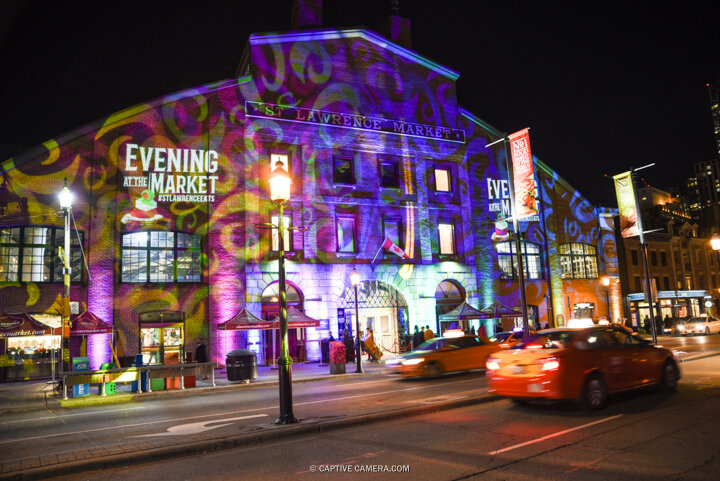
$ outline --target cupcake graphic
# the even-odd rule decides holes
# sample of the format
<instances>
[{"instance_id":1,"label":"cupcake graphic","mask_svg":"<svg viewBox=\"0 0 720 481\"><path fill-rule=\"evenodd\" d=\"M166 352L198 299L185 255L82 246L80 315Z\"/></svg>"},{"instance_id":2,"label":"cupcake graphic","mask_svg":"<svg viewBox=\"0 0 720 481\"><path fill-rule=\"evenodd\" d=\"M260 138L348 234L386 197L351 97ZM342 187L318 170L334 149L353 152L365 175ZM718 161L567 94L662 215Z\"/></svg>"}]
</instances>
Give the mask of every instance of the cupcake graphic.
<instances>
[{"instance_id":1,"label":"cupcake graphic","mask_svg":"<svg viewBox=\"0 0 720 481\"><path fill-rule=\"evenodd\" d=\"M493 233L491 236L491 240L494 242L500 242L509 240L510 236L508 232L509 227L508 223L503 215L500 215L495 223L495 228Z\"/></svg>"},{"instance_id":2,"label":"cupcake graphic","mask_svg":"<svg viewBox=\"0 0 720 481\"><path fill-rule=\"evenodd\" d=\"M136 200L134 209L129 213L125 214L121 220L122 223L127 223L132 221L147 222L152 222L163 218L163 216L157 212L157 204L154 198L156 194L152 191L147 189L142 191L141 196Z\"/></svg>"}]
</instances>

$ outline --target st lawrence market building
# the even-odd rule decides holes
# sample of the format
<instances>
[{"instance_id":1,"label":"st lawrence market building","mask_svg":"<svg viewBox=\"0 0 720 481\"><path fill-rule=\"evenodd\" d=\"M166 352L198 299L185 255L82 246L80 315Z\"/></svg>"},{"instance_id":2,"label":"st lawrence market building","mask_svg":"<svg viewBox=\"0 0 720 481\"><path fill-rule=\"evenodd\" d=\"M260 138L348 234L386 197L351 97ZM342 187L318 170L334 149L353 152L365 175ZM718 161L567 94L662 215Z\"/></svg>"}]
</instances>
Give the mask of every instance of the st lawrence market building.
<instances>
[{"instance_id":1,"label":"st lawrence market building","mask_svg":"<svg viewBox=\"0 0 720 481\"><path fill-rule=\"evenodd\" d=\"M320 340L355 330L355 294L349 275L355 270L361 275L357 301L361 331L371 325L378 344L386 354L397 351L417 326L429 326L436 334L456 325L491 334L497 327L493 318L458 319L459 309L481 309L496 302L514 309L521 303L512 234L505 152L502 142L486 147L505 134L459 106L456 85L459 74L411 50L406 42L364 29L336 29L308 26L288 33L252 34L235 78L193 88L129 108L55 138L0 165L0 315L25 313L44 323L59 322L58 308L63 298L62 258L64 222L57 198L65 182L76 198L71 210L72 318L88 312L111 326L113 333L70 336L70 356L89 355L93 369L110 360L110 342L122 361L142 353L148 363L193 351L197 338L205 340L212 360L223 366L227 352L241 347L256 351L260 363L271 364L280 340L273 329L220 330L218 326L240 315L248 322L275 319L279 312L278 261L278 208L270 199L268 177L278 163L292 177L291 196L283 208L288 306L306 323L290 330L290 353L295 361L320 361ZM593 206L546 164L534 157L539 215L520 223L530 324L564 325L571 317L602 317L620 311L618 282L602 285L600 277L618 278L612 211ZM29 355L52 346L52 333L12 331L7 320L0 352Z\"/></svg>"}]
</instances>

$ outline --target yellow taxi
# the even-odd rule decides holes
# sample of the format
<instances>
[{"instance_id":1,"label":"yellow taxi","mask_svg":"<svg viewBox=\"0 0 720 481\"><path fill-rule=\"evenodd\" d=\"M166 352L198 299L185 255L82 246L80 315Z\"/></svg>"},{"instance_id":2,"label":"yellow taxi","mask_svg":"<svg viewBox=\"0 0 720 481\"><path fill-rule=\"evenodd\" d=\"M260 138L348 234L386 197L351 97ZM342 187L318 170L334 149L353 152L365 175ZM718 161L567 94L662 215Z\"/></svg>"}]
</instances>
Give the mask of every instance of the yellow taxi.
<instances>
[{"instance_id":1,"label":"yellow taxi","mask_svg":"<svg viewBox=\"0 0 720 481\"><path fill-rule=\"evenodd\" d=\"M431 339L420 345L416 350L385 362L386 367L392 373L407 377L422 376L428 378L435 378L445 373L478 369L484 369L487 357L500 350L500 345L481 336L471 335L464 335L461 330L458 334L448 333L444 336Z\"/></svg>"},{"instance_id":2,"label":"yellow taxi","mask_svg":"<svg viewBox=\"0 0 720 481\"><path fill-rule=\"evenodd\" d=\"M617 392L655 384L668 391L674 390L680 375L678 361L670 350L654 345L620 326L606 325L579 329L559 328L539 331L534 335L528 336L511 348L498 352L489 357L486 364L486 372L489 379L489 392L511 399L520 405L532 399L578 399L588 409L597 409L605 405L610 394Z\"/></svg>"},{"instance_id":3,"label":"yellow taxi","mask_svg":"<svg viewBox=\"0 0 720 481\"><path fill-rule=\"evenodd\" d=\"M514 345L518 342L521 341L524 336L524 331L521 329L517 329L512 331L505 331L496 333L494 336L490 337L490 341L498 343L502 349L506 349ZM535 334L535 331L529 331L529 335Z\"/></svg>"}]
</instances>

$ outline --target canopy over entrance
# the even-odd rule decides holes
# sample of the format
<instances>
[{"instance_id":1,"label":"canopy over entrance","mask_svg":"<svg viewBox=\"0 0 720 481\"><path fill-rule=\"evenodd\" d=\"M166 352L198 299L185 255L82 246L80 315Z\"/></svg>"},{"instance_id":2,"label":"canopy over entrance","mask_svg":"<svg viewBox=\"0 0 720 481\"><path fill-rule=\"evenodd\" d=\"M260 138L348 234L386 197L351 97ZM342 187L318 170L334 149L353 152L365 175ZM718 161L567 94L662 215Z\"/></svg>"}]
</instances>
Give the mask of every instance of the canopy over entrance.
<instances>
[{"instance_id":1,"label":"canopy over entrance","mask_svg":"<svg viewBox=\"0 0 720 481\"><path fill-rule=\"evenodd\" d=\"M522 313L499 302L500 301L496 301L491 304L479 310L483 314L483 318L510 318L521 317Z\"/></svg>"},{"instance_id":2,"label":"canopy over entrance","mask_svg":"<svg viewBox=\"0 0 720 481\"><path fill-rule=\"evenodd\" d=\"M74 319L70 330L70 336L97 334L113 334L113 326L106 323L90 311L85 311Z\"/></svg>"},{"instance_id":3,"label":"canopy over entrance","mask_svg":"<svg viewBox=\"0 0 720 481\"><path fill-rule=\"evenodd\" d=\"M487 317L484 313L479 310L474 308L465 302L462 302L461 304L451 311L444 314L440 315L440 321L456 320L483 319Z\"/></svg>"},{"instance_id":4,"label":"canopy over entrance","mask_svg":"<svg viewBox=\"0 0 720 481\"><path fill-rule=\"evenodd\" d=\"M290 306L287 310L288 328L296 328L319 327L321 322L308 316L293 306ZM276 328L279 328L280 318L276 317L273 321Z\"/></svg>"},{"instance_id":5,"label":"canopy over entrance","mask_svg":"<svg viewBox=\"0 0 720 481\"><path fill-rule=\"evenodd\" d=\"M53 330L52 327L46 325L36 320L30 315L26 313L4 313L0 315L0 338L9 338L27 336L34 336L51 335Z\"/></svg>"},{"instance_id":6,"label":"canopy over entrance","mask_svg":"<svg viewBox=\"0 0 720 481\"><path fill-rule=\"evenodd\" d=\"M238 313L229 320L217 326L217 330L241 330L264 329L272 329L272 321L265 321L249 312L246 308L242 308Z\"/></svg>"}]
</instances>

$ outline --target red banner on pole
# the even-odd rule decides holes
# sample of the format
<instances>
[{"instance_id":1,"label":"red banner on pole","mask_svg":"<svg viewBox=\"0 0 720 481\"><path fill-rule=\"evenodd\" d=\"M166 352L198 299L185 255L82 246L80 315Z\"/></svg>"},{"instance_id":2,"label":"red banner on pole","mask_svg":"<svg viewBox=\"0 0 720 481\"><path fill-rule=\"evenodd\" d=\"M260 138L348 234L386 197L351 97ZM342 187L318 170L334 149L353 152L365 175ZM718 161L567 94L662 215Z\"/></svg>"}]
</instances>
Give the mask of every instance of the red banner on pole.
<instances>
[{"instance_id":1,"label":"red banner on pole","mask_svg":"<svg viewBox=\"0 0 720 481\"><path fill-rule=\"evenodd\" d=\"M532 156L529 139L529 130L527 128L509 135L511 154L513 169L513 179L515 202L515 211L513 215L519 218L536 215L538 213L537 204L537 196Z\"/></svg>"}]
</instances>

